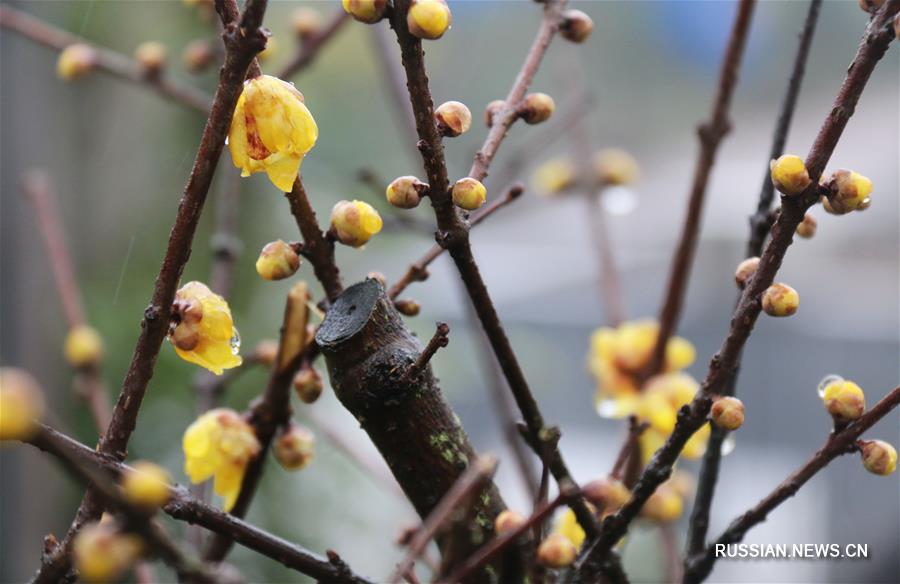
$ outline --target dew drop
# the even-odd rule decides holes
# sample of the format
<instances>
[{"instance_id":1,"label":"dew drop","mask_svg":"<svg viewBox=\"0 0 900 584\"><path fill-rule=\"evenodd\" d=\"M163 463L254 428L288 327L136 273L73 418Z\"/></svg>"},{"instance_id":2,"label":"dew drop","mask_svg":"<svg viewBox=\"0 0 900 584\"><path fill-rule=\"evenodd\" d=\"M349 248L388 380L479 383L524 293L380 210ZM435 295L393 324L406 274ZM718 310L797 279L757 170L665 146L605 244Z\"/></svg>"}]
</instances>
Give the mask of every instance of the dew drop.
<instances>
[{"instance_id":1,"label":"dew drop","mask_svg":"<svg viewBox=\"0 0 900 584\"><path fill-rule=\"evenodd\" d=\"M232 332L232 336L229 342L230 344L231 350L234 355L238 355L240 350L241 343L241 339L239 333L237 329L233 327Z\"/></svg>"},{"instance_id":2,"label":"dew drop","mask_svg":"<svg viewBox=\"0 0 900 584\"><path fill-rule=\"evenodd\" d=\"M722 456L727 456L735 450L736 446L736 440L733 433L729 433L725 438L722 443L720 452Z\"/></svg>"},{"instance_id":3,"label":"dew drop","mask_svg":"<svg viewBox=\"0 0 900 584\"><path fill-rule=\"evenodd\" d=\"M602 398L596 400L596 410L599 416L608 419L618 419L623 417L620 404L614 399Z\"/></svg>"},{"instance_id":4,"label":"dew drop","mask_svg":"<svg viewBox=\"0 0 900 584\"><path fill-rule=\"evenodd\" d=\"M619 216L624 216L633 212L638 207L638 197L634 190L624 186L613 186L607 188L602 195L602 203L604 208L610 215Z\"/></svg>"},{"instance_id":5,"label":"dew drop","mask_svg":"<svg viewBox=\"0 0 900 584\"><path fill-rule=\"evenodd\" d=\"M826 388L833 383L837 382L841 382L845 380L841 376L834 374L829 374L824 377L819 383L817 387L817 393L820 398L824 398Z\"/></svg>"}]
</instances>

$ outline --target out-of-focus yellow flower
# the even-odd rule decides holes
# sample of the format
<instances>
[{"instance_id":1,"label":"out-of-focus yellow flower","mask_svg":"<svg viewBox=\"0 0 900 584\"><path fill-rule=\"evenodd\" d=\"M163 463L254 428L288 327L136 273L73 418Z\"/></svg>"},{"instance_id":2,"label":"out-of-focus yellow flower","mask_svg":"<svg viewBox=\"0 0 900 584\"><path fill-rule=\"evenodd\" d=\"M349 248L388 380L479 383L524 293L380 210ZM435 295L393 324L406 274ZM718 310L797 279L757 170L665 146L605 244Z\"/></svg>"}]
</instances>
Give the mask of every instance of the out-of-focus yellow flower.
<instances>
[{"instance_id":1,"label":"out-of-focus yellow flower","mask_svg":"<svg viewBox=\"0 0 900 584\"><path fill-rule=\"evenodd\" d=\"M811 184L811 179L805 166L803 159L795 155L783 155L776 160L772 160L770 164L771 179L775 188L785 195L795 195L804 191Z\"/></svg>"},{"instance_id":2,"label":"out-of-focus yellow flower","mask_svg":"<svg viewBox=\"0 0 900 584\"><path fill-rule=\"evenodd\" d=\"M320 32L322 25L322 16L320 11L310 7L304 6L294 10L290 16L291 27L296 35L303 41L309 40L315 36ZM346 0L343 4L346 4Z\"/></svg>"},{"instance_id":3,"label":"out-of-focus yellow flower","mask_svg":"<svg viewBox=\"0 0 900 584\"><path fill-rule=\"evenodd\" d=\"M248 176L253 173L266 172L271 182L283 192L291 191L303 158L315 145L318 135L318 128L310 112L304 104L302 94L291 84L274 77L264 75L253 79L246 81L235 110L229 134L228 143L234 165L242 170L242 176Z\"/></svg>"},{"instance_id":4,"label":"out-of-focus yellow flower","mask_svg":"<svg viewBox=\"0 0 900 584\"><path fill-rule=\"evenodd\" d=\"M121 533L112 521L87 525L76 535L73 544L74 563L82 579L95 584L103 584L115 581L137 561L143 550L143 541L135 534Z\"/></svg>"},{"instance_id":5,"label":"out-of-focus yellow flower","mask_svg":"<svg viewBox=\"0 0 900 584\"><path fill-rule=\"evenodd\" d=\"M171 496L169 488L171 477L165 469L154 463L147 461L137 461L124 474L122 481L122 488L126 499L133 504L143 508L152 509L166 504Z\"/></svg>"},{"instance_id":6,"label":"out-of-focus yellow flower","mask_svg":"<svg viewBox=\"0 0 900 584\"><path fill-rule=\"evenodd\" d=\"M97 330L87 325L80 325L70 329L64 343L64 355L68 363L73 367L78 368L96 365L103 359L104 347L102 338Z\"/></svg>"},{"instance_id":7,"label":"out-of-focus yellow flower","mask_svg":"<svg viewBox=\"0 0 900 584\"><path fill-rule=\"evenodd\" d=\"M566 567L573 563L577 554L577 547L566 537L559 533L551 533L539 546L537 552L538 559L542 565L551 568L558 569Z\"/></svg>"},{"instance_id":8,"label":"out-of-focus yellow flower","mask_svg":"<svg viewBox=\"0 0 900 584\"><path fill-rule=\"evenodd\" d=\"M168 337L176 352L183 359L207 369L220 376L224 370L239 366L243 362L238 353L240 346L240 337L234 325L229 306L222 297L212 292L205 284L194 281L186 284L177 291Z\"/></svg>"},{"instance_id":9,"label":"out-of-focus yellow flower","mask_svg":"<svg viewBox=\"0 0 900 584\"><path fill-rule=\"evenodd\" d=\"M539 194L547 195L554 195L562 192L570 187L575 183L577 176L577 172L574 164L566 158L554 158L540 165L536 170L532 176L532 182Z\"/></svg>"},{"instance_id":10,"label":"out-of-focus yellow flower","mask_svg":"<svg viewBox=\"0 0 900 584\"><path fill-rule=\"evenodd\" d=\"M136 61L149 73L157 73L164 67L167 56L167 50L165 45L157 41L148 41L138 45L135 50L134 55Z\"/></svg>"},{"instance_id":11,"label":"out-of-focus yellow flower","mask_svg":"<svg viewBox=\"0 0 900 584\"><path fill-rule=\"evenodd\" d=\"M658 487L656 491L650 496L641 510L641 516L652 521L663 523L673 522L681 517L683 510L683 502L680 494L666 482Z\"/></svg>"},{"instance_id":12,"label":"out-of-focus yellow flower","mask_svg":"<svg viewBox=\"0 0 900 584\"><path fill-rule=\"evenodd\" d=\"M342 200L334 205L331 215L331 224L333 231L340 242L351 247L360 247L366 244L372 236L380 232L383 226L383 222L377 211L369 204L358 200L350 201Z\"/></svg>"},{"instance_id":13,"label":"out-of-focus yellow flower","mask_svg":"<svg viewBox=\"0 0 900 584\"><path fill-rule=\"evenodd\" d=\"M439 39L450 27L452 20L452 15L445 0L413 0L408 12L407 21L410 33L419 38L431 40Z\"/></svg>"},{"instance_id":14,"label":"out-of-focus yellow flower","mask_svg":"<svg viewBox=\"0 0 900 584\"><path fill-rule=\"evenodd\" d=\"M497 535L501 535L515 530L521 527L526 522L526 518L521 514L515 511L509 509L505 509L498 514L494 523L494 528Z\"/></svg>"},{"instance_id":15,"label":"out-of-focus yellow flower","mask_svg":"<svg viewBox=\"0 0 900 584\"><path fill-rule=\"evenodd\" d=\"M60 54L57 61L57 76L64 81L71 81L83 77L92 71L96 61L96 51L88 45L81 43L77 43L67 46Z\"/></svg>"},{"instance_id":16,"label":"out-of-focus yellow flower","mask_svg":"<svg viewBox=\"0 0 900 584\"><path fill-rule=\"evenodd\" d=\"M200 483L214 476L214 491L225 499L224 509L229 512L237 500L248 463L259 453L260 445L251 426L234 411L229 409L221 408L209 411L198 418L185 432L182 445L185 456L185 472L193 483Z\"/></svg>"},{"instance_id":17,"label":"out-of-focus yellow flower","mask_svg":"<svg viewBox=\"0 0 900 584\"><path fill-rule=\"evenodd\" d=\"M885 476L892 474L896 469L898 455L896 449L890 444L886 442L878 440L864 441L859 441L860 450L864 467L870 472L874 474Z\"/></svg>"},{"instance_id":18,"label":"out-of-focus yellow flower","mask_svg":"<svg viewBox=\"0 0 900 584\"><path fill-rule=\"evenodd\" d=\"M266 61L271 59L278 54L279 46L277 40L273 37L269 37L267 40L265 49L259 53L258 53L257 57L262 61Z\"/></svg>"},{"instance_id":19,"label":"out-of-focus yellow flower","mask_svg":"<svg viewBox=\"0 0 900 584\"><path fill-rule=\"evenodd\" d=\"M574 513L571 509L566 508L559 516L554 525L552 532L563 536L578 549L580 549L585 539L586 535L582 527L580 526Z\"/></svg>"},{"instance_id":20,"label":"out-of-focus yellow flower","mask_svg":"<svg viewBox=\"0 0 900 584\"><path fill-rule=\"evenodd\" d=\"M589 482L583 485L582 490L584 497L604 516L610 513L616 512L629 500L631 493L627 487L619 480L612 478L601 478Z\"/></svg>"},{"instance_id":21,"label":"out-of-focus yellow flower","mask_svg":"<svg viewBox=\"0 0 900 584\"><path fill-rule=\"evenodd\" d=\"M387 0L342 0L343 9L356 20L364 23L371 24L380 21L384 14L387 6Z\"/></svg>"},{"instance_id":22,"label":"out-of-focus yellow flower","mask_svg":"<svg viewBox=\"0 0 900 584\"><path fill-rule=\"evenodd\" d=\"M639 167L637 162L631 154L624 150L616 148L611 148L598 151L593 157L592 164L597 181L606 185L627 185L636 181L639 174Z\"/></svg>"},{"instance_id":23,"label":"out-of-focus yellow flower","mask_svg":"<svg viewBox=\"0 0 900 584\"><path fill-rule=\"evenodd\" d=\"M37 423L44 414L44 401L41 389L35 379L28 373L21 369L10 367L2 367L0 371L0 440L26 440L34 436L39 427Z\"/></svg>"},{"instance_id":24,"label":"out-of-focus yellow flower","mask_svg":"<svg viewBox=\"0 0 900 584\"><path fill-rule=\"evenodd\" d=\"M315 437L311 430L305 427L293 424L280 435L274 446L274 455L281 466L287 470L293 471L303 469L311 463L315 455Z\"/></svg>"}]
</instances>

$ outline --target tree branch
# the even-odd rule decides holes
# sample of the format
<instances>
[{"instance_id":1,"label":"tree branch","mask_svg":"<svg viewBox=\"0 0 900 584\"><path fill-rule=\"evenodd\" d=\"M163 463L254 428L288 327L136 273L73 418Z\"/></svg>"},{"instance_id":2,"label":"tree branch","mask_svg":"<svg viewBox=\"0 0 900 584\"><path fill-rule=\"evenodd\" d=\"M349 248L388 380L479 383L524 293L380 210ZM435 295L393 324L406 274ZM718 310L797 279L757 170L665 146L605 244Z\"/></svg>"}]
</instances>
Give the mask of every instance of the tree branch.
<instances>
[{"instance_id":1,"label":"tree branch","mask_svg":"<svg viewBox=\"0 0 900 584\"><path fill-rule=\"evenodd\" d=\"M783 99L769 154L765 164L765 171L756 211L750 219L750 234L745 257L756 257L761 254L765 240L771 226L770 211L774 195L774 187L770 176L769 161L778 158L783 152L799 94L818 17L823 0L811 0L785 95ZM700 471L688 533L687 555L691 556L701 551L705 543L715 486L717 481L722 448L727 432L714 424ZM739 361L733 374L722 395L734 395L738 373ZM740 292L736 302L740 301Z\"/></svg>"}]
</instances>

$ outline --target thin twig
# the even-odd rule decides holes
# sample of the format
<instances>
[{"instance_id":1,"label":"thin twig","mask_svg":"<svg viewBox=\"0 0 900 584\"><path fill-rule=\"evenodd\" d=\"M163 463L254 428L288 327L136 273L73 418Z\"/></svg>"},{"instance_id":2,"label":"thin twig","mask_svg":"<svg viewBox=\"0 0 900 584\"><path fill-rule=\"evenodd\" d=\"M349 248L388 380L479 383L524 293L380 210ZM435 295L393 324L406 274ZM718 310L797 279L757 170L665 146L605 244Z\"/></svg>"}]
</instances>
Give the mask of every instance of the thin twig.
<instances>
[{"instance_id":1,"label":"thin twig","mask_svg":"<svg viewBox=\"0 0 900 584\"><path fill-rule=\"evenodd\" d=\"M421 555L430 541L445 528L462 502L480 491L483 486L492 478L497 466L497 460L488 454L480 457L466 468L464 472L442 498L418 529L407 547L407 553L403 560L399 563L395 571L388 580L392 584L398 583L403 576L411 572L416 561Z\"/></svg>"},{"instance_id":2,"label":"thin twig","mask_svg":"<svg viewBox=\"0 0 900 584\"><path fill-rule=\"evenodd\" d=\"M186 106L204 114L208 113L212 102L209 96L194 87L182 84L164 75L147 75L142 67L132 59L115 51L90 44L95 56L93 64L96 68L136 84L147 86L168 99ZM25 12L3 5L0 9L0 27L13 31L51 49L61 51L73 44L87 42L82 39Z\"/></svg>"},{"instance_id":3,"label":"thin twig","mask_svg":"<svg viewBox=\"0 0 900 584\"><path fill-rule=\"evenodd\" d=\"M703 209L709 181L720 143L730 130L729 110L734 92L755 6L755 0L742 0L739 5L720 72L719 80L710 120L699 125L698 132L700 149L695 168L684 225L671 266L666 294L660 311L658 335L649 363L643 375L645 380L662 371L664 367L666 348L669 338L675 333L681 312L699 237Z\"/></svg>"},{"instance_id":4,"label":"thin twig","mask_svg":"<svg viewBox=\"0 0 900 584\"><path fill-rule=\"evenodd\" d=\"M177 520L198 524L211 531L227 535L242 545L299 572L324 581L352 584L370 582L364 578L352 573L343 561L337 562L317 555L296 544L291 543L206 504L192 498L184 487L174 486L170 488L170 501L161 509L167 514ZM29 442L34 446L56 456L63 456L60 452L66 452L65 456L78 460L82 463L118 476L128 470L128 466L44 425L41 432Z\"/></svg>"},{"instance_id":5,"label":"thin twig","mask_svg":"<svg viewBox=\"0 0 900 584\"><path fill-rule=\"evenodd\" d=\"M760 255L771 225L771 207L774 195L774 187L770 175L769 160L777 158L783 153L805 70L813 37L823 0L811 0L785 95L783 99L769 154L765 164L765 170L756 211L750 218L750 235L745 257L756 257ZM697 488L690 520L687 542L687 557L700 552L705 544L711 507L717 480L723 445L727 432L714 424L699 474ZM738 373L739 361L734 373L723 391L722 395L734 395ZM739 292L736 302L741 301Z\"/></svg>"},{"instance_id":6,"label":"thin twig","mask_svg":"<svg viewBox=\"0 0 900 584\"><path fill-rule=\"evenodd\" d=\"M417 377L426 367L431 359L438 350L445 347L449 344L449 326L443 322L436 323L436 331L423 350L416 359L406 370L401 377L400 383L404 383Z\"/></svg>"},{"instance_id":7,"label":"thin twig","mask_svg":"<svg viewBox=\"0 0 900 584\"><path fill-rule=\"evenodd\" d=\"M317 218L304 188L301 177L298 176L293 185L293 191L284 194L288 200L292 214L295 218L304 240L304 255L311 263L316 276L324 288L326 296L329 302L334 301L343 290L339 270L335 262L334 251L334 242L326 236L319 226Z\"/></svg>"},{"instance_id":8,"label":"thin twig","mask_svg":"<svg viewBox=\"0 0 900 584\"><path fill-rule=\"evenodd\" d=\"M298 53L279 73L278 77L282 79L287 80L294 76L311 64L318 55L320 51L344 25L349 19L349 14L342 9L338 9L327 24L318 34L302 44Z\"/></svg>"},{"instance_id":9,"label":"thin twig","mask_svg":"<svg viewBox=\"0 0 900 584\"><path fill-rule=\"evenodd\" d=\"M164 259L157 278L150 306L145 310L140 335L108 428L101 438L98 451L124 461L128 442L134 430L142 401L153 372L157 356L168 329L171 306L184 268L190 255L193 239L217 164L221 156L233 113L249 66L257 53L265 47L267 35L260 29L267 0L250 0L240 22L232 21L223 36L227 49L226 58L214 100L168 242ZM70 565L68 554L73 536L85 522L98 518L103 507L89 489L65 539L53 556L43 563L35 582L58 582Z\"/></svg>"},{"instance_id":10,"label":"thin twig","mask_svg":"<svg viewBox=\"0 0 900 584\"><path fill-rule=\"evenodd\" d=\"M798 492L805 483L837 457L857 451L856 441L862 434L894 409L900 402L900 387L897 387L859 418L839 431L831 433L823 446L801 467L795 471L757 504L732 522L725 531L697 556L688 560L684 583L699 583L708 576L717 558L716 547L740 542L751 528L766 520L769 513Z\"/></svg>"},{"instance_id":11,"label":"thin twig","mask_svg":"<svg viewBox=\"0 0 900 584\"><path fill-rule=\"evenodd\" d=\"M637 447L640 435L649 427L649 422L639 422L637 416L629 416L628 422L629 426L621 448L612 468L609 475L612 479L623 480L623 476L626 468L626 463L633 457Z\"/></svg>"},{"instance_id":12,"label":"thin twig","mask_svg":"<svg viewBox=\"0 0 900 584\"><path fill-rule=\"evenodd\" d=\"M578 562L581 573L590 562L601 559L624 534L648 498L671 475L672 467L687 441L706 422L712 401L711 396L719 394L733 374L739 358L761 310L761 296L772 283L792 240L797 226L802 220L807 209L818 201L818 181L840 138L878 61L884 56L894 36L890 26L891 20L900 9L900 0L888 0L870 21L833 106L826 118L805 161L812 183L804 193L790 197L782 197L782 208L772 228L771 238L762 255L756 273L745 288L741 300L732 317L730 328L721 348L711 361L709 370L700 391L691 404L685 406L679 411L675 429L644 470L632 493L630 501L615 514L604 519L601 536L584 549Z\"/></svg>"}]
</instances>

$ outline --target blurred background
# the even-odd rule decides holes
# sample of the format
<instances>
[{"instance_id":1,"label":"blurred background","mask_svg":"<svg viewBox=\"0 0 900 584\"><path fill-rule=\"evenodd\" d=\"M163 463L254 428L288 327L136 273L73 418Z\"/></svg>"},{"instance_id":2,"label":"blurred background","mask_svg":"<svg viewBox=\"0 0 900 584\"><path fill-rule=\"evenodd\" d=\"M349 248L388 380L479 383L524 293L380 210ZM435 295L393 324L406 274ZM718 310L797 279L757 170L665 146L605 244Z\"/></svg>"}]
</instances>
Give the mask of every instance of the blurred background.
<instances>
[{"instance_id":1,"label":"blurred background","mask_svg":"<svg viewBox=\"0 0 900 584\"><path fill-rule=\"evenodd\" d=\"M2 75L0 198L0 362L30 369L44 386L52 412L64 428L89 445L97 438L84 405L74 397L61 346L67 329L34 214L17 187L23 171L39 166L52 174L89 319L104 335L108 354L103 372L113 395L118 394L201 132L203 117L144 89L99 72L72 84L55 77L57 53L4 30L0 39ZM892 47L871 80L828 168L850 167L873 179L872 209L839 217L812 210L820 225L815 239L795 241L778 276L802 296L801 310L792 319L761 318L745 352L738 391L748 410L733 453L725 458L712 516L711 536L768 492L822 444L831 426L814 389L825 374L836 373L859 382L872 404L899 383L898 334L898 127L898 49ZM594 19L595 31L584 45L555 41L532 88L555 96L558 115L542 126L515 125L493 166L488 196L499 196L511 179L527 180L541 161L574 152L573 132L562 125L583 88L593 101L578 121L594 147L622 147L633 153L643 168L640 181L608 208L608 232L622 274L628 317L656 316L681 225L697 147L695 126L707 116L735 6L734 2L575 2ZM590 332L605 323L596 257L584 197L540 198L530 187L526 195L472 232L477 259L547 420L563 428L562 448L580 482L606 474L616 454L625 425L595 415L594 384L584 365ZM759 2L732 110L734 130L723 142L709 188L701 239L679 331L696 345L699 358L689 371L700 379L725 335L735 295L731 277L747 243L747 217L756 205L776 116L808 4L804 1ZM295 80L320 128L320 139L302 167L306 186L321 220L338 199L363 198L394 218L382 194L358 181L359 170L370 170L381 185L402 174L424 175L406 127L399 123L371 28L351 20ZM719 561L711 582L897 582L900 523L898 478L866 474L856 456L839 458L746 538L753 543L865 543L868 560ZM287 473L271 460L248 520L316 551L335 548L358 572L381 579L402 555L394 537L417 520L409 504L319 435L317 460L301 473ZM505 95L536 32L541 10L530 2L451 2L454 25L442 40L425 44L435 102L453 99L467 103L476 118L470 133L446 143L452 179L464 176L487 131L480 122L484 105ZM450 345L432 361L443 388L479 451L501 456L498 481L509 505L525 513L530 507L492 409L481 343L451 262L441 257L427 282L411 286L406 295L422 303L422 313L407 324L427 340L437 320L450 322ZM0 581L25 581L38 564L43 534L64 534L84 490L50 460L28 446L0 450ZM178 1L102 2L76 0L8 3L100 45L129 54L144 40L160 40L170 49L170 75L212 92L216 72L191 76L180 64L181 50L194 39L214 37L213 27L197 8ZM269 240L300 238L285 202L262 174L240 181L239 233L243 245L230 304L247 353L261 339L276 338L289 282L262 282L252 267L259 249ZM787 150L805 156L844 76L868 17L850 0L824 4ZM180 436L197 414L191 384L197 369L163 347L130 449L130 457L157 460L184 483ZM339 246L337 259L348 284L377 269L393 280L433 243L430 207L403 212L426 226L390 226L361 251ZM665 560L657 528L638 526L623 553L634 582L664 580ZM288 21L297 6L310 5L328 19L340 3L273 1L266 19L278 46L263 68L276 72L297 50ZM235 169L225 154L183 280L208 280L213 210ZM312 409L376 468L387 469L354 420L328 391ZM252 582L299 582L303 578L238 546L230 557ZM262 390L267 373L253 369L228 388L223 404L241 410ZM866 434L898 444L897 412ZM311 270L306 263L297 276L314 283ZM675 529L682 550L685 519Z\"/></svg>"}]
</instances>

